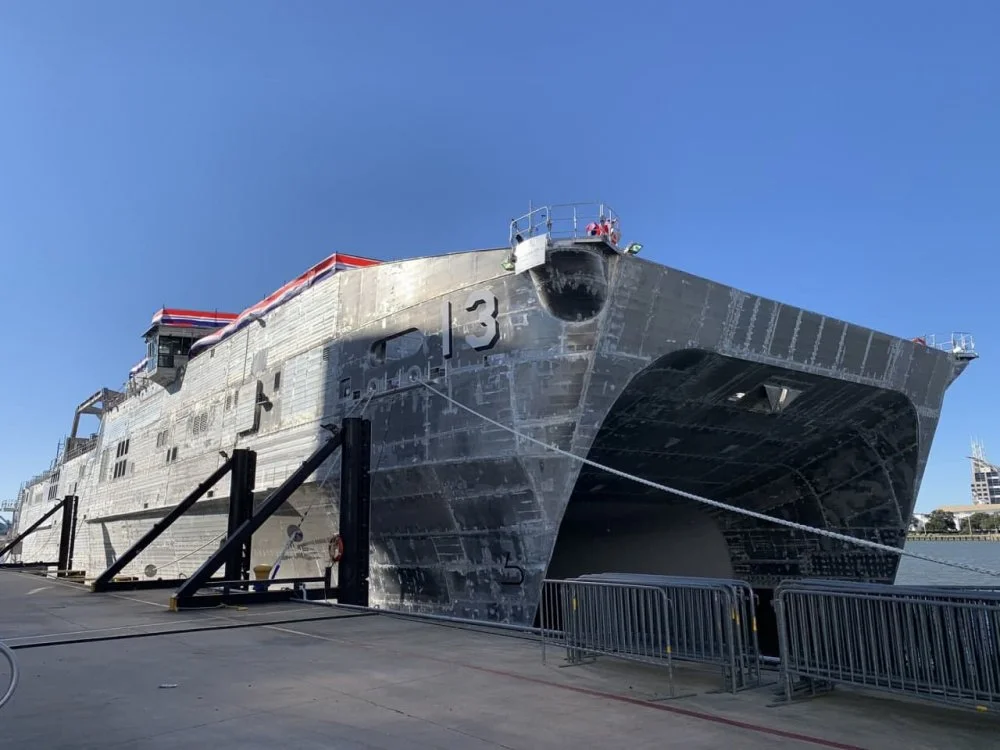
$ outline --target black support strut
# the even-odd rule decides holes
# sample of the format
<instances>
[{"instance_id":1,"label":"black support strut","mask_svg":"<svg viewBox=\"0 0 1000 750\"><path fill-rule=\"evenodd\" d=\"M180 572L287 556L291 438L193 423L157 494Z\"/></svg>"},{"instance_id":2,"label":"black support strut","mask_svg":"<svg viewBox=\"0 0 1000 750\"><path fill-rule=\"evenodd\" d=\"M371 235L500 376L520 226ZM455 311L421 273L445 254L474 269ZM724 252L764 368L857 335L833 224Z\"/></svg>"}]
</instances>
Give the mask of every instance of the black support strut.
<instances>
[{"instance_id":1,"label":"black support strut","mask_svg":"<svg viewBox=\"0 0 1000 750\"><path fill-rule=\"evenodd\" d=\"M23 532L15 538L0 550L0 558L31 534L47 520L59 510L65 507L71 496L66 496L56 504ZM13 566L12 563L7 565Z\"/></svg>"},{"instance_id":2,"label":"black support strut","mask_svg":"<svg viewBox=\"0 0 1000 750\"><path fill-rule=\"evenodd\" d=\"M78 496L70 495L64 498L62 509L63 509L60 533L59 551L56 575L60 577L66 576L72 567L72 561L75 543Z\"/></svg>"},{"instance_id":3,"label":"black support strut","mask_svg":"<svg viewBox=\"0 0 1000 750\"><path fill-rule=\"evenodd\" d=\"M252 451L241 449L233 450L229 511L227 529L227 538L232 537L238 528L253 516L254 487L256 470L256 454ZM225 580L249 580L252 537L248 536L241 545L237 546L225 563Z\"/></svg>"},{"instance_id":4,"label":"black support strut","mask_svg":"<svg viewBox=\"0 0 1000 750\"><path fill-rule=\"evenodd\" d=\"M229 534L226 540L193 575L186 579L170 600L170 607L174 610L217 605L221 601L229 601L228 585L222 595L198 595L199 590L212 583L209 578L225 564L236 559L242 560L242 550L249 545L252 536L291 496L342 444L342 430L333 430L333 436L324 443L291 475L264 500L261 507ZM290 597L290 590L279 591L239 592L240 601L261 601L265 599L277 600ZM245 580L244 576L232 577L226 574L228 580Z\"/></svg>"},{"instance_id":5,"label":"black support strut","mask_svg":"<svg viewBox=\"0 0 1000 750\"><path fill-rule=\"evenodd\" d=\"M343 545L343 557L340 562L338 582L338 602L345 604L368 606L370 493L371 422L361 418L348 418L343 421L343 436L340 511L340 534Z\"/></svg>"},{"instance_id":6,"label":"black support strut","mask_svg":"<svg viewBox=\"0 0 1000 750\"><path fill-rule=\"evenodd\" d=\"M165 516L153 525L149 531L127 550L92 583L91 590L95 592L101 592L120 587L113 579L144 550L151 544L202 497L207 491L221 480L234 466L236 455L247 451L234 451L234 456L228 459ZM148 583L150 588L157 587L157 582L140 582ZM249 480L249 487L253 486L252 476ZM139 588L138 582L129 588ZM230 508L234 504L231 497Z\"/></svg>"}]
</instances>

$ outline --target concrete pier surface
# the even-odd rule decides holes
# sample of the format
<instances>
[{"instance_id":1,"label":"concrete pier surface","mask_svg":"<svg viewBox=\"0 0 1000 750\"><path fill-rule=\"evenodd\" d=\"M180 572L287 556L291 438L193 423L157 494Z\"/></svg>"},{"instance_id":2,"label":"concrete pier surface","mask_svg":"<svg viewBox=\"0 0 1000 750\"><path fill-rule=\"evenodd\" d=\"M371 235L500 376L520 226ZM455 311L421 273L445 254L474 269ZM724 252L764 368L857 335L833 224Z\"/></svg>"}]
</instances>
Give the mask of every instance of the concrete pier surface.
<instances>
[{"instance_id":1,"label":"concrete pier surface","mask_svg":"<svg viewBox=\"0 0 1000 750\"><path fill-rule=\"evenodd\" d=\"M551 651L548 665L542 665L539 642L513 635L385 615L299 604L168 612L166 591L98 595L72 583L7 570L0 573L0 637L16 650L22 682L10 703L0 709L0 748L45 749L122 748L305 749L499 748L537 750L548 748L840 748L970 749L995 747L1000 725L995 716L846 690L790 705L774 706L777 675L765 675L766 686L733 694L719 692L721 677L711 669L684 666L675 668L676 698L667 698L661 670L602 659L586 666L560 667L561 652ZM0 662L0 691L6 684L6 665Z\"/></svg>"}]
</instances>

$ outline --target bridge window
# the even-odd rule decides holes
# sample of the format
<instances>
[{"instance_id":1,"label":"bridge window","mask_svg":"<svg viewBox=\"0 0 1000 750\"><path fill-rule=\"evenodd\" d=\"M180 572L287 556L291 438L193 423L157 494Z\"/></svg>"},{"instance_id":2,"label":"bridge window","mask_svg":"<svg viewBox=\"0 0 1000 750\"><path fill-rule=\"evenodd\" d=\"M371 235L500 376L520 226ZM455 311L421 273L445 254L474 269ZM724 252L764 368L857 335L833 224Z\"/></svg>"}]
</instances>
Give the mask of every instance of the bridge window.
<instances>
[{"instance_id":1,"label":"bridge window","mask_svg":"<svg viewBox=\"0 0 1000 750\"><path fill-rule=\"evenodd\" d=\"M157 336L155 347L156 367L171 368L175 367L175 357L180 356L189 356L193 339L184 337L172 336L164 336Z\"/></svg>"}]
</instances>

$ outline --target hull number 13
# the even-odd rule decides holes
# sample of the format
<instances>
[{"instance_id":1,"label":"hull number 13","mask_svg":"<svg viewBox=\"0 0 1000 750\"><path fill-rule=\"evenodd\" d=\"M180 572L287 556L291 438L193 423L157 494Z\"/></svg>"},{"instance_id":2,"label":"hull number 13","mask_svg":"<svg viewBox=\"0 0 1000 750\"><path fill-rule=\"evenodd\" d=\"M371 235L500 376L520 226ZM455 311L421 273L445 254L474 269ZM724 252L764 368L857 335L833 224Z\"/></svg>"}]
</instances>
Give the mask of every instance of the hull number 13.
<instances>
[{"instance_id":1,"label":"hull number 13","mask_svg":"<svg viewBox=\"0 0 1000 750\"><path fill-rule=\"evenodd\" d=\"M480 290L469 293L464 305L464 311L474 323L471 332L465 335L465 341L469 347L477 351L491 349L500 338L498 315L498 298L492 292ZM445 300L442 304L442 352L445 359L450 358L453 353L452 326L452 303Z\"/></svg>"}]
</instances>

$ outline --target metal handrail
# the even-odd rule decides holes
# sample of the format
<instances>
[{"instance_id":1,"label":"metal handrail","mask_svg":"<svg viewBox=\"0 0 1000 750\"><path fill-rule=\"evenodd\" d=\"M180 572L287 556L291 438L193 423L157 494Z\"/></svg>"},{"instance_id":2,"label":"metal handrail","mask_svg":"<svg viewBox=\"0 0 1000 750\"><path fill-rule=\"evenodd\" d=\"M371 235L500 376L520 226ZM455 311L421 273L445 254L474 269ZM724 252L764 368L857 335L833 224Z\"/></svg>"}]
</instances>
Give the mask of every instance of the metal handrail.
<instances>
[{"instance_id":1,"label":"metal handrail","mask_svg":"<svg viewBox=\"0 0 1000 750\"><path fill-rule=\"evenodd\" d=\"M927 347L950 353L972 356L977 355L974 336L968 332L955 332L943 335L935 334L929 334L919 338L917 342L925 344Z\"/></svg>"},{"instance_id":2,"label":"metal handrail","mask_svg":"<svg viewBox=\"0 0 1000 750\"><path fill-rule=\"evenodd\" d=\"M537 236L544 235L552 239L578 239L590 236L587 229L590 224L606 220L610 222L617 237L621 236L620 218L610 205L600 202L544 205L531 210L526 214L511 221L509 239L512 249L521 241Z\"/></svg>"}]
</instances>

